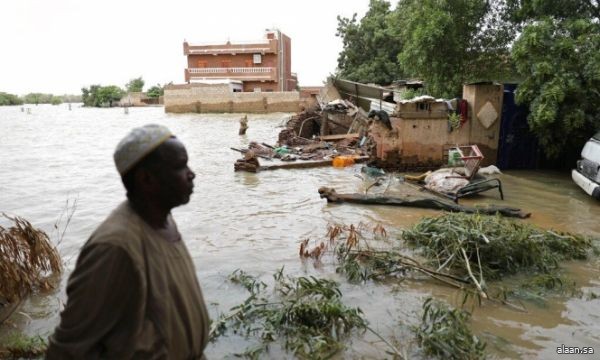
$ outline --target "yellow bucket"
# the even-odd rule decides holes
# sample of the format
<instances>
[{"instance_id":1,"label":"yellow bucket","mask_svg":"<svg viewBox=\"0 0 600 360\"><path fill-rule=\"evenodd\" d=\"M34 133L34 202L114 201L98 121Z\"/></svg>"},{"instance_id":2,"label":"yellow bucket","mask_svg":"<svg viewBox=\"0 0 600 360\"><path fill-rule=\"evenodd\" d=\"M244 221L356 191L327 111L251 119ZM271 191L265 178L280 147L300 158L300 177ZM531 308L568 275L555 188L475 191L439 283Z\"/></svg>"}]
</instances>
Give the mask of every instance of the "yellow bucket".
<instances>
[{"instance_id":1,"label":"yellow bucket","mask_svg":"<svg viewBox=\"0 0 600 360\"><path fill-rule=\"evenodd\" d=\"M354 164L354 158L350 156L337 156L339 157L334 158L332 164L335 167L343 167L350 166Z\"/></svg>"}]
</instances>

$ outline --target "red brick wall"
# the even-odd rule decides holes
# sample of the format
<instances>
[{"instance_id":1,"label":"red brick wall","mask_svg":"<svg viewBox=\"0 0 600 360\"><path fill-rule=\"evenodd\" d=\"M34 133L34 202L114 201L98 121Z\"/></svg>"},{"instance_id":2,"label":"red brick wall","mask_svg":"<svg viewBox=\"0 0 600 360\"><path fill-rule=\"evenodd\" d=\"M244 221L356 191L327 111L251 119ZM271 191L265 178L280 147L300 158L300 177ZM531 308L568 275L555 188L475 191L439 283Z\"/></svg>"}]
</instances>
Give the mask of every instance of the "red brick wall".
<instances>
[{"instance_id":1,"label":"red brick wall","mask_svg":"<svg viewBox=\"0 0 600 360\"><path fill-rule=\"evenodd\" d=\"M284 58L283 69L284 77L283 75L284 81L284 86L283 91L291 91L295 90L295 81L292 80L291 71L291 40L286 34L281 34L281 39L283 46Z\"/></svg>"},{"instance_id":2,"label":"red brick wall","mask_svg":"<svg viewBox=\"0 0 600 360\"><path fill-rule=\"evenodd\" d=\"M222 61L228 61L231 63L230 67L246 67L248 61L251 66L262 67L277 67L277 56L274 54L266 54L262 55L262 64L253 64L253 54L238 54L234 55L228 54L221 54L217 55L207 54L195 54L193 55L188 55L188 68L193 68L200 67L197 62L202 61L206 63L206 67L222 67Z\"/></svg>"}]
</instances>

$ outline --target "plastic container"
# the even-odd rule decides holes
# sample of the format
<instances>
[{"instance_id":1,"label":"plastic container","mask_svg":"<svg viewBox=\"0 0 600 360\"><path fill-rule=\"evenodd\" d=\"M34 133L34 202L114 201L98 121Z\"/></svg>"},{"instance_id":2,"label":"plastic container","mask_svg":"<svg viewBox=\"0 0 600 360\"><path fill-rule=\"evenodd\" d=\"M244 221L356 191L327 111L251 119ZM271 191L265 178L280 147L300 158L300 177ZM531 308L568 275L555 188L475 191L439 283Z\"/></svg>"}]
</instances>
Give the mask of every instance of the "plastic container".
<instances>
[{"instance_id":1,"label":"plastic container","mask_svg":"<svg viewBox=\"0 0 600 360\"><path fill-rule=\"evenodd\" d=\"M335 158L334 157L332 164L335 167L344 167L354 165L354 158L350 156L339 156Z\"/></svg>"},{"instance_id":2,"label":"plastic container","mask_svg":"<svg viewBox=\"0 0 600 360\"><path fill-rule=\"evenodd\" d=\"M448 165L451 166L464 166L464 162L461 160L462 155L461 151L455 148L451 148L450 150L449 148L448 159Z\"/></svg>"},{"instance_id":3,"label":"plastic container","mask_svg":"<svg viewBox=\"0 0 600 360\"><path fill-rule=\"evenodd\" d=\"M278 147L274 149L275 152L280 155L283 155L291 153L291 150L286 146L281 146L283 147Z\"/></svg>"}]
</instances>

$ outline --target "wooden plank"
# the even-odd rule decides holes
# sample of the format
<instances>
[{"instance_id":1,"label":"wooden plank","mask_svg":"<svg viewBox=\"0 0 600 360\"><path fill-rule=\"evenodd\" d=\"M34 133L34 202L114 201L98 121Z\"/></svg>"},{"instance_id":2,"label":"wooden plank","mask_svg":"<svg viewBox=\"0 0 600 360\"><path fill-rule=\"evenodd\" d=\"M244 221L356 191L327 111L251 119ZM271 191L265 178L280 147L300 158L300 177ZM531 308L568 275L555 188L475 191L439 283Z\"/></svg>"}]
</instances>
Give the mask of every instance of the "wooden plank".
<instances>
[{"instance_id":1,"label":"wooden plank","mask_svg":"<svg viewBox=\"0 0 600 360\"><path fill-rule=\"evenodd\" d=\"M352 138L358 138L360 134L356 133L352 133L348 134L342 134L330 135L320 136L319 139L325 141L331 141L347 139Z\"/></svg>"}]
</instances>

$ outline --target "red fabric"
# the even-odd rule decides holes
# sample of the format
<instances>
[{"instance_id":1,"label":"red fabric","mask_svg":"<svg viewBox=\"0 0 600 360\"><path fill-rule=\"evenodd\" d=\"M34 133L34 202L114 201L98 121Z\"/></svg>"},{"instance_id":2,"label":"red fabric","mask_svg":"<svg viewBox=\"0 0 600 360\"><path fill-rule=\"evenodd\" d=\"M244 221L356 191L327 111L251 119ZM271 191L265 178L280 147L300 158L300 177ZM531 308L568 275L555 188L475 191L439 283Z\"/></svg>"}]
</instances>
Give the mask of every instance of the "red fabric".
<instances>
[{"instance_id":1,"label":"red fabric","mask_svg":"<svg viewBox=\"0 0 600 360\"><path fill-rule=\"evenodd\" d=\"M461 126L468 121L468 103L466 100L462 99L461 99L459 103L458 108L461 119Z\"/></svg>"}]
</instances>

